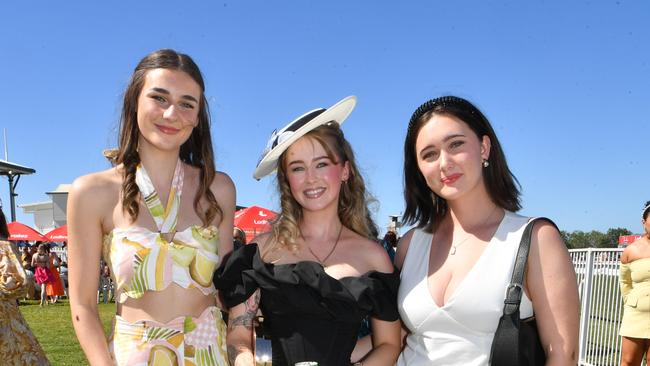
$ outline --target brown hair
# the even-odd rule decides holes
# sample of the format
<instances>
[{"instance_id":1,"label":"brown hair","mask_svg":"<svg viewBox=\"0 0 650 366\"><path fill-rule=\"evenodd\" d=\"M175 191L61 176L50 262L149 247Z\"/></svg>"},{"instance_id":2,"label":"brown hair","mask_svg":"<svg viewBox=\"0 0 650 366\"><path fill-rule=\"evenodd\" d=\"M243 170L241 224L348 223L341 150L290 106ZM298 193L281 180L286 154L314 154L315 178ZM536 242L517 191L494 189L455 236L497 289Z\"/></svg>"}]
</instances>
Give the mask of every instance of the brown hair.
<instances>
[{"instance_id":1,"label":"brown hair","mask_svg":"<svg viewBox=\"0 0 650 366\"><path fill-rule=\"evenodd\" d=\"M389 231L385 234L384 239L385 241L389 243L392 247L396 247L397 245L397 236L395 232L393 231Z\"/></svg>"},{"instance_id":2,"label":"brown hair","mask_svg":"<svg viewBox=\"0 0 650 366\"><path fill-rule=\"evenodd\" d=\"M483 177L488 194L495 204L507 210L515 212L521 208L520 201L519 183L508 167L505 156L495 132L487 119L480 110L468 101L459 97L449 96L444 96L426 102L415 111L410 120L404 146L404 194L406 205L403 217L405 223L410 224L416 223L418 227L431 231L435 229L446 213L448 209L447 201L431 191L418 167L415 148L415 144L420 130L434 115L446 115L458 119L467 124L480 141L484 135L489 137L491 144L490 154L488 159L489 167L483 169Z\"/></svg>"},{"instance_id":3,"label":"brown hair","mask_svg":"<svg viewBox=\"0 0 650 366\"><path fill-rule=\"evenodd\" d=\"M139 132L137 120L138 99L144 84L147 71L160 68L185 72L200 86L202 93L199 104L198 121L189 138L180 148L179 158L185 163L200 169L200 179L199 188L193 202L194 210L201 219L204 226L208 226L218 215L222 215L221 209L210 188L215 175L215 168L210 129L210 118L208 104L204 94L205 86L201 72L190 56L168 49L162 49L153 52L143 58L135 68L124 94L122 113L121 113L117 154L114 158L114 164L123 164L122 204L125 212L130 216L133 221L138 217L139 211L138 199L139 191L135 181L135 173L140 160L138 152L138 142ZM203 196L209 202L206 211L200 212L199 202Z\"/></svg>"},{"instance_id":4,"label":"brown hair","mask_svg":"<svg viewBox=\"0 0 650 366\"><path fill-rule=\"evenodd\" d=\"M241 244L246 244L247 240L246 239L246 235L243 229L240 228L235 226L233 232L233 238L234 240L238 240Z\"/></svg>"},{"instance_id":5,"label":"brown hair","mask_svg":"<svg viewBox=\"0 0 650 366\"><path fill-rule=\"evenodd\" d=\"M363 178L358 169L352 148L337 123L328 123L308 132L305 136L319 143L327 153L329 159L336 164L342 164L348 162L350 172L348 180L342 182L338 205L338 217L345 226L363 237L375 239L372 234L378 232L369 212L367 204L372 198L367 194ZM292 195L286 174L286 158L287 150L278 158L277 177L277 186L280 194L281 212L273 224L272 243L265 252L270 252L278 247L283 247L293 250L297 250L296 240L300 235L299 224L302 218L302 208Z\"/></svg>"}]
</instances>

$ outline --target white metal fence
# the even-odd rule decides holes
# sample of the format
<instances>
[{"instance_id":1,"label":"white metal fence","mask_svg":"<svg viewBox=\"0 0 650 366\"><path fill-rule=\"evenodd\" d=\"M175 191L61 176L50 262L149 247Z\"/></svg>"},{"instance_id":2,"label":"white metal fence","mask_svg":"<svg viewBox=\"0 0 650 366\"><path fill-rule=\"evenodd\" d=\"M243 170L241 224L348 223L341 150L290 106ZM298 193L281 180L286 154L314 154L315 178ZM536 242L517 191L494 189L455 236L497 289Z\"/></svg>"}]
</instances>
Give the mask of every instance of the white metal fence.
<instances>
[{"instance_id":1,"label":"white metal fence","mask_svg":"<svg viewBox=\"0 0 650 366\"><path fill-rule=\"evenodd\" d=\"M579 355L579 365L591 366L620 365L620 359L621 339L618 335L623 308L619 287L619 266L622 249L598 249L591 248L585 249L569 250L577 277L581 304Z\"/></svg>"}]
</instances>

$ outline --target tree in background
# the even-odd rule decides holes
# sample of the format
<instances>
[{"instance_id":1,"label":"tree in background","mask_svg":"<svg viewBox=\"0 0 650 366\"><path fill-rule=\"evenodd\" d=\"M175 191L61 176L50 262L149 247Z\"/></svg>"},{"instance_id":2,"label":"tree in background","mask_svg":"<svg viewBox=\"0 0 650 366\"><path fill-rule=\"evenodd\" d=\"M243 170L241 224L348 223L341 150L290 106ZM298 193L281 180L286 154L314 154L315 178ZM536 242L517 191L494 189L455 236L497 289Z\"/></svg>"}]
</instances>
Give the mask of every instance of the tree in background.
<instances>
[{"instance_id":1,"label":"tree in background","mask_svg":"<svg viewBox=\"0 0 650 366\"><path fill-rule=\"evenodd\" d=\"M578 230L571 232L561 231L561 235L566 244L567 248L571 249L594 248L616 248L618 245L618 240L619 236L628 235L632 235L631 231L625 228L611 228L605 233L595 230L589 232L585 232Z\"/></svg>"},{"instance_id":2,"label":"tree in background","mask_svg":"<svg viewBox=\"0 0 650 366\"><path fill-rule=\"evenodd\" d=\"M606 247L615 248L618 246L618 240L619 236L632 235L633 233L629 230L625 228L610 228L605 235L607 240L608 245L610 245Z\"/></svg>"}]
</instances>

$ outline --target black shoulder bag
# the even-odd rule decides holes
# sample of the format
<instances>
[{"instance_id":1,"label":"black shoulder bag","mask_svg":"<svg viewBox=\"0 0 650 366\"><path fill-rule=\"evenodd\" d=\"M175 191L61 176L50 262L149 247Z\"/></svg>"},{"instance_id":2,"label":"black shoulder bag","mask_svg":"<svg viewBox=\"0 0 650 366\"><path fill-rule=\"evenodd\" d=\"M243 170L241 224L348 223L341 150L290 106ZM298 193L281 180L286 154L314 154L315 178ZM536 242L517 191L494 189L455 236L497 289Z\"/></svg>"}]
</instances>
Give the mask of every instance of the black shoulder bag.
<instances>
[{"instance_id":1,"label":"black shoulder bag","mask_svg":"<svg viewBox=\"0 0 650 366\"><path fill-rule=\"evenodd\" d=\"M547 221L557 228L553 222L546 218L534 218L527 225L523 233L518 250L511 280L506 291L503 313L495 333L491 349L490 364L494 366L514 366L527 365L536 366L545 364L546 355L540 341L534 315L526 319L520 319L520 304L523 291L523 280L531 242L532 230L534 223L539 220Z\"/></svg>"}]
</instances>

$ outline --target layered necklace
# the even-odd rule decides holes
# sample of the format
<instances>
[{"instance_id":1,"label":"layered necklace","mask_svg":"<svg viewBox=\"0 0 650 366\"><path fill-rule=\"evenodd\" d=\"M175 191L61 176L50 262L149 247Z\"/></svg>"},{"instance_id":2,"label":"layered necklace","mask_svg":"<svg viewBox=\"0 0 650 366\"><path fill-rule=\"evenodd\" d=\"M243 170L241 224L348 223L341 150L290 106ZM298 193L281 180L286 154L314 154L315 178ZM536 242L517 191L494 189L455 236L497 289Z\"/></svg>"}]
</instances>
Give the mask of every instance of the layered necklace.
<instances>
[{"instance_id":1,"label":"layered necklace","mask_svg":"<svg viewBox=\"0 0 650 366\"><path fill-rule=\"evenodd\" d=\"M461 240L455 243L452 243L450 253L448 254L453 255L455 255L457 251L457 247L458 248L464 244L469 238L473 236L472 234L468 233L467 234L467 235ZM498 206L496 204L495 206L487 217L484 221L479 227L484 227L487 223L493 214L496 210Z\"/></svg>"},{"instance_id":2,"label":"layered necklace","mask_svg":"<svg viewBox=\"0 0 650 366\"><path fill-rule=\"evenodd\" d=\"M308 242L307 244L307 248L309 251L316 259L322 266L325 266L325 263L333 253L335 250L339 242L341 235L343 226L341 223L339 230L336 240L333 245L331 249L328 253L322 260L312 251L311 247Z\"/></svg>"}]
</instances>

